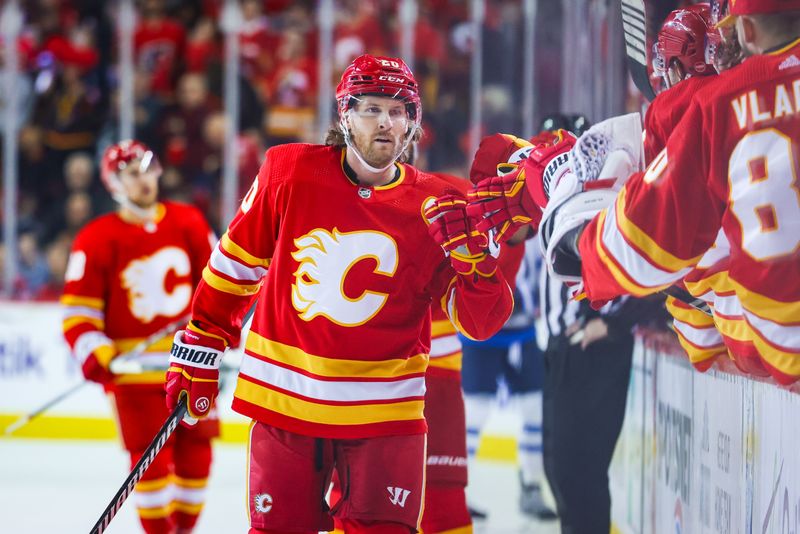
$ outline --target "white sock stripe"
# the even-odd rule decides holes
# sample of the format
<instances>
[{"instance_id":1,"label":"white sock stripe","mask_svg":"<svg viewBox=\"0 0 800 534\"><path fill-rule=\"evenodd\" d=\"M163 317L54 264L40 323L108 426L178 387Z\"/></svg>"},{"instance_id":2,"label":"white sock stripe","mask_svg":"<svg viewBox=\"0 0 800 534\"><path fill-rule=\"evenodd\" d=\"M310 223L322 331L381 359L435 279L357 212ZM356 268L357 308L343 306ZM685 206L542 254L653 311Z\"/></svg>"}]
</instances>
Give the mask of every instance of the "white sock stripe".
<instances>
[{"instance_id":1,"label":"white sock stripe","mask_svg":"<svg viewBox=\"0 0 800 534\"><path fill-rule=\"evenodd\" d=\"M206 488L189 488L175 487L174 500L189 504L203 504L206 496Z\"/></svg>"},{"instance_id":2,"label":"white sock stripe","mask_svg":"<svg viewBox=\"0 0 800 534\"><path fill-rule=\"evenodd\" d=\"M134 493L134 497L137 508L155 508L167 506L173 501L174 488L172 485L168 485L162 489L151 491L142 491L137 489Z\"/></svg>"}]
</instances>

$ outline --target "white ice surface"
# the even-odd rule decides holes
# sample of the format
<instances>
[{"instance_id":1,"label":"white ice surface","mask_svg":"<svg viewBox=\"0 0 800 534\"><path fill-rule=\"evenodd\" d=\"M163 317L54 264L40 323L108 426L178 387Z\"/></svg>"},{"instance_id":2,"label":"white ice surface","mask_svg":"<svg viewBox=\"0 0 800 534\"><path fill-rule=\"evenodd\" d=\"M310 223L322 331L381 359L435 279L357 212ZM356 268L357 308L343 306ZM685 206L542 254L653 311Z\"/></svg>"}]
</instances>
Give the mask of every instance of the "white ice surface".
<instances>
[{"instance_id":1,"label":"white ice surface","mask_svg":"<svg viewBox=\"0 0 800 534\"><path fill-rule=\"evenodd\" d=\"M0 533L7 534L85 534L89 531L127 474L127 456L115 442L107 442L0 439ZM524 519L517 511L518 486L516 469L512 464L478 462L470 472L470 500L489 512L489 521L475 526L476 534L505 534L526 533L557 534L557 523L538 524ZM216 458L210 483L207 504L196 529L195 534L247 533L247 520L244 496L245 486L245 447L236 445L217 445L215 449ZM141 533L133 504L129 498L107 531L111 534Z\"/></svg>"}]
</instances>

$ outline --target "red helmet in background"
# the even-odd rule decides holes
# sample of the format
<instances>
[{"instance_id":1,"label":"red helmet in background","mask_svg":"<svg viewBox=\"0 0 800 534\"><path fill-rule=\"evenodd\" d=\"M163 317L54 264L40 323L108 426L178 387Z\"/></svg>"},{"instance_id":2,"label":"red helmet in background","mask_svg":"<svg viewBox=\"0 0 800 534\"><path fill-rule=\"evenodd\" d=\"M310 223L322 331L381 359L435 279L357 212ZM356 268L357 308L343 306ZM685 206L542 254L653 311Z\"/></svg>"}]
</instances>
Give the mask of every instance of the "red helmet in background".
<instances>
[{"instance_id":1,"label":"red helmet in background","mask_svg":"<svg viewBox=\"0 0 800 534\"><path fill-rule=\"evenodd\" d=\"M138 173L151 172L161 174L161 166L153 151L142 142L134 140L124 140L110 146L105 150L100 164L101 178L104 185L115 199L124 194L119 176L121 171L134 165L138 165Z\"/></svg>"},{"instance_id":2,"label":"red helmet in background","mask_svg":"<svg viewBox=\"0 0 800 534\"><path fill-rule=\"evenodd\" d=\"M401 58L373 56L366 54L355 59L345 70L336 90L336 96L340 118L354 105L358 96L363 95L373 95L394 98L404 102L410 116L416 127L420 124L422 111L418 85L411 70Z\"/></svg>"},{"instance_id":3,"label":"red helmet in background","mask_svg":"<svg viewBox=\"0 0 800 534\"><path fill-rule=\"evenodd\" d=\"M708 37L715 31L711 19L711 10L709 4L699 4L676 10L668 15L658 35L654 48L653 66L655 71L663 78L667 89L684 78L696 75L707 75L716 73L713 62L714 44ZM672 78L670 71L674 68L680 68L679 79Z\"/></svg>"}]
</instances>

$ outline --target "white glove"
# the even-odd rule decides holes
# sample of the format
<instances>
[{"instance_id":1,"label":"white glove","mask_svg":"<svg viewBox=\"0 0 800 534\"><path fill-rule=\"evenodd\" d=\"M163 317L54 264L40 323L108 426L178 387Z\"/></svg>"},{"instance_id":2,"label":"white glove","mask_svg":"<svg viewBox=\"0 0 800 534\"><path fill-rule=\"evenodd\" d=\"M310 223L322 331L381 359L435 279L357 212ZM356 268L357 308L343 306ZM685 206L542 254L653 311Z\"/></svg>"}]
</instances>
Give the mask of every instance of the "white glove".
<instances>
[{"instance_id":1,"label":"white glove","mask_svg":"<svg viewBox=\"0 0 800 534\"><path fill-rule=\"evenodd\" d=\"M580 137L570 152L570 157L573 171L581 183L600 180L609 180L616 191L620 190L630 175L643 169L643 151L641 118L639 112L625 115L610 118L593 126Z\"/></svg>"}]
</instances>

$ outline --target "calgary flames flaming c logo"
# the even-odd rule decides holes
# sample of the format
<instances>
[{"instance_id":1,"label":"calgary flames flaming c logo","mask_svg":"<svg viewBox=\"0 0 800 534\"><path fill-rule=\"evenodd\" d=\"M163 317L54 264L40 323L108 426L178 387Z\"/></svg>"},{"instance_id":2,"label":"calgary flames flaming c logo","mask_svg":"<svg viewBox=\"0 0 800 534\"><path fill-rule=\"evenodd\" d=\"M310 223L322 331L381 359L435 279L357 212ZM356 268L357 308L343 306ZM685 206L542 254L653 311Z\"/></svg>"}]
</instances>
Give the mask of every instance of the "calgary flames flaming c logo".
<instances>
[{"instance_id":1,"label":"calgary flames flaming c logo","mask_svg":"<svg viewBox=\"0 0 800 534\"><path fill-rule=\"evenodd\" d=\"M373 273L390 277L394 275L398 265L398 250L395 242L389 235L374 231L339 232L335 227L332 231L316 229L295 240L296 249L291 256L300 263L295 275L295 282L292 286L292 303L302 319L308 321L317 316L322 316L341 326L357 326L368 321L378 313L388 298L388 294L367 290L354 299L344 294L344 282L351 268L361 260L373 258L377 263Z\"/></svg>"}]
</instances>

